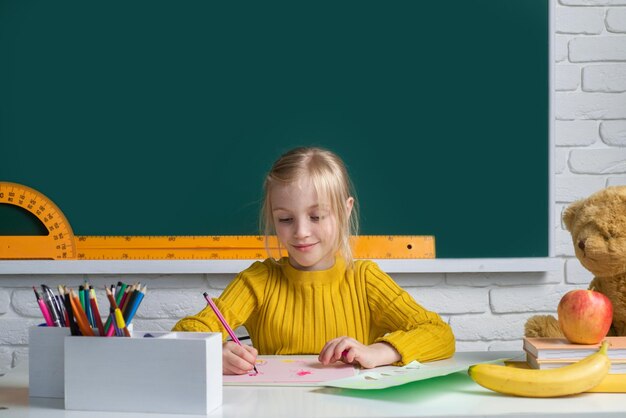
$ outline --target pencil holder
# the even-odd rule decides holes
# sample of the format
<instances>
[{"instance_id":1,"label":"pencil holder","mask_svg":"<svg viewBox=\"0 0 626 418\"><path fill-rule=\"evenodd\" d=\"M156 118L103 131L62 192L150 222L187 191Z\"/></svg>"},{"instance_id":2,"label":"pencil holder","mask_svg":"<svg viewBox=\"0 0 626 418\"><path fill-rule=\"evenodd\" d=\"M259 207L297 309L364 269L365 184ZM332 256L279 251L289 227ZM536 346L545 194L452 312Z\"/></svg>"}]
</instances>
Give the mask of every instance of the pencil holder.
<instances>
[{"instance_id":1,"label":"pencil holder","mask_svg":"<svg viewBox=\"0 0 626 418\"><path fill-rule=\"evenodd\" d=\"M102 338L66 337L64 370L65 378L65 408L72 410L111 411L124 412L148 412L205 415L222 404L222 337L220 333L196 333L136 332L129 338Z\"/></svg>"},{"instance_id":2,"label":"pencil holder","mask_svg":"<svg viewBox=\"0 0 626 418\"><path fill-rule=\"evenodd\" d=\"M34 397L64 398L64 341L65 337L70 335L70 329L62 327L33 326L29 328L29 396Z\"/></svg>"},{"instance_id":3,"label":"pencil holder","mask_svg":"<svg viewBox=\"0 0 626 418\"><path fill-rule=\"evenodd\" d=\"M29 397L64 398L64 384L64 338L71 335L70 328L64 327L32 326L29 330ZM128 326L129 331L133 332L133 323ZM97 328L92 330L97 334ZM91 337L80 337L83 338L93 338Z\"/></svg>"}]
</instances>

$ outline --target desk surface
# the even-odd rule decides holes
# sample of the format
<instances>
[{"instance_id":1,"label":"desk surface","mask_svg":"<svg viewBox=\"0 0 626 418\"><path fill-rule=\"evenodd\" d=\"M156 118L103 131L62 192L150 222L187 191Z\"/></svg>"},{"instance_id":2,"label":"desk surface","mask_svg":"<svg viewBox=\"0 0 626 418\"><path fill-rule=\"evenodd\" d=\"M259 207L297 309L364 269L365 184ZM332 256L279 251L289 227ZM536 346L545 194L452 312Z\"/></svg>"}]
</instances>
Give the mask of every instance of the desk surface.
<instances>
[{"instance_id":1,"label":"desk surface","mask_svg":"<svg viewBox=\"0 0 626 418\"><path fill-rule=\"evenodd\" d=\"M326 417L346 418L359 417L483 417L497 416L516 417L572 416L579 417L626 416L626 394L583 393L572 397L543 399L517 398L492 392L477 385L463 371L446 376L387 389L370 391L351 390L325 387L224 387L223 405L211 413L209 417L265 417L269 418ZM0 417L29 418L110 418L135 417L172 418L191 417L186 415L67 411L63 409L63 399L28 398L28 373L27 364L23 364L0 378L0 409ZM477 361L520 356L520 352L482 352L461 354L475 357Z\"/></svg>"}]
</instances>

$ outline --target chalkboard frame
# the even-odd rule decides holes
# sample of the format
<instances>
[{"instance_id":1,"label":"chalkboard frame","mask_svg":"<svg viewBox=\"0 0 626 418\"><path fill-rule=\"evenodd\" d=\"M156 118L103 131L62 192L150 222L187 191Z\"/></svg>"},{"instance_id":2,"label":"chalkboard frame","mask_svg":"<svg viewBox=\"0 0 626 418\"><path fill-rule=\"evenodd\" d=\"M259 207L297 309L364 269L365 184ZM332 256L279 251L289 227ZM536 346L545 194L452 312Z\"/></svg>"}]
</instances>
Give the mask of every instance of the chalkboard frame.
<instances>
[{"instance_id":1,"label":"chalkboard frame","mask_svg":"<svg viewBox=\"0 0 626 418\"><path fill-rule=\"evenodd\" d=\"M550 226L548 232L545 233L548 235L547 251L544 251L537 256L550 256L552 252L552 240L549 235L552 233L552 227ZM551 218L551 212L552 212L550 208L553 201L552 197L548 198L548 199L548 204L546 209L549 213L547 217L547 222L549 225L553 225L553 220ZM54 197L54 193L49 193L45 187L43 191L53 198L59 205L63 209L67 212L62 203L58 202L56 198ZM551 197L552 192L552 188L550 183L552 182L551 175L551 171L552 170L548 169L550 179L548 181L548 192ZM548 135L548 139L550 143L548 153L551 160L552 147L551 140L551 135ZM8 178L5 180L14 181L20 181L20 178ZM294 144L301 144L304 139L299 140L294 142ZM551 98L547 104L551 108L552 102ZM79 234L87 235L79 230L75 231ZM407 234L411 233L412 234L416 233L416 231L406 231ZM551 72L551 66L552 60L549 60L550 74ZM550 130L552 125L552 117L550 117ZM25 183L30 185L36 187L37 185L30 184L26 181ZM393 231L392 234L399 234L399 232ZM536 255L531 254L530 255L526 254L526 256L530 256L532 257ZM67 216L72 221L73 216ZM428 233L431 231L426 231L423 233ZM327 145L322 143L319 145ZM275 154L280 150L276 150ZM2 177L6 177L5 173ZM548 167L550 167L549 162L548 163ZM436 232L433 234L437 236ZM552 19L550 16L550 22ZM125 199L124 202L128 202ZM252 200L250 204L253 204ZM376 231L375 233L381 233ZM482 258L479 255L478 258ZM549 33L552 34L551 30ZM552 6L550 4L550 9ZM310 142L315 142L314 140ZM456 256L452 258L457 258ZM549 37L551 38L551 34ZM258 183L257 186L258 189ZM363 188L360 189L363 190ZM550 24L551 26L551 21ZM349 165L350 167L350 162ZM258 194L257 197L258 199ZM367 232L369 231L364 231Z\"/></svg>"}]
</instances>

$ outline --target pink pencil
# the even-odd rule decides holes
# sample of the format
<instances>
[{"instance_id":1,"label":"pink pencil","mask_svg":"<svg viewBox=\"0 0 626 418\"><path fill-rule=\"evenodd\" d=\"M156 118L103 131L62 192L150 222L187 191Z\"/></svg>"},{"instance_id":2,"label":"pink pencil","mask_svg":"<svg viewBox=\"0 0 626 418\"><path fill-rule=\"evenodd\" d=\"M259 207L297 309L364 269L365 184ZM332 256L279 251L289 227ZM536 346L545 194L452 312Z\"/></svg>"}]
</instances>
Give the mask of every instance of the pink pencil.
<instances>
[{"instance_id":1,"label":"pink pencil","mask_svg":"<svg viewBox=\"0 0 626 418\"><path fill-rule=\"evenodd\" d=\"M40 296L37 291L35 287L33 285L33 290L35 294L37 302L43 315L46 322L47 326L51 327L55 326L54 325L52 318L48 309L45 303Z\"/></svg>"},{"instance_id":2,"label":"pink pencil","mask_svg":"<svg viewBox=\"0 0 626 418\"><path fill-rule=\"evenodd\" d=\"M222 315L218 308L209 296L207 292L204 292L203 294L209 305L212 309L230 336L233 341L240 346L242 346L240 341L235 334L225 319ZM258 371L255 366L253 366L256 373L258 374Z\"/></svg>"}]
</instances>

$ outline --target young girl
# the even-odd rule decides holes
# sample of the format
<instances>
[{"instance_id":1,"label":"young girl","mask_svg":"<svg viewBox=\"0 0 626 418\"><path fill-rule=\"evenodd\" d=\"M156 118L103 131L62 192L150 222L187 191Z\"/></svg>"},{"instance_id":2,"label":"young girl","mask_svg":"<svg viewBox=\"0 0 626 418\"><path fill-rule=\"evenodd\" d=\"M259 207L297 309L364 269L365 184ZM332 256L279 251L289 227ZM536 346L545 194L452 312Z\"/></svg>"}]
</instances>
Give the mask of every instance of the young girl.
<instances>
[{"instance_id":1,"label":"young girl","mask_svg":"<svg viewBox=\"0 0 626 418\"><path fill-rule=\"evenodd\" d=\"M227 342L223 343L223 374L243 374L253 369L257 354L319 354L319 361L325 365L338 361L357 364L365 368L391 364L403 365L414 360L423 361L447 358L454 353L455 341L450 328L437 314L424 309L372 261L353 260L349 237L356 234L357 227L355 202L345 165L338 156L327 150L316 148L297 148L281 156L274 164L265 181L262 219L266 236L275 234L288 256L279 259L269 258L262 262L256 262L238 275L215 301L226 320L234 329L242 325L248 330L254 347ZM222 332L225 339L227 335L211 308L207 307L196 315L184 318L175 325L174 331Z\"/></svg>"}]
</instances>

